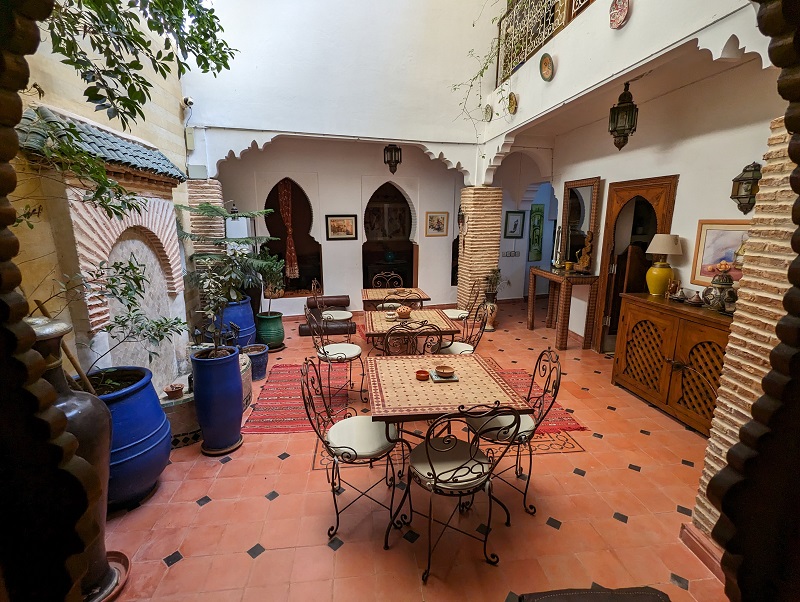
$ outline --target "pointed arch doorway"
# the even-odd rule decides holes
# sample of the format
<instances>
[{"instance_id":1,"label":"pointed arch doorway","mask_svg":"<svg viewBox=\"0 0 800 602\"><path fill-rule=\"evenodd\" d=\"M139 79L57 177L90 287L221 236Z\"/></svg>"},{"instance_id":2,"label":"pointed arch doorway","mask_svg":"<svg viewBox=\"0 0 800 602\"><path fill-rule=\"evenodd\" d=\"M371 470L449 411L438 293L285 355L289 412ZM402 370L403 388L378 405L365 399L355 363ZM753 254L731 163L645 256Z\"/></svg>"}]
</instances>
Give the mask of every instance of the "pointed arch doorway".
<instances>
[{"instance_id":1,"label":"pointed arch doorway","mask_svg":"<svg viewBox=\"0 0 800 602\"><path fill-rule=\"evenodd\" d=\"M290 178L284 178L270 190L263 208L274 210L271 214L264 216L264 221L270 236L278 238L265 243L270 252L286 262L285 279L285 296L293 297L310 295L312 281L316 278L323 284L321 254L321 245L310 234L313 221L313 212L308 197L300 186ZM290 264L293 260L296 265L296 272L290 272Z\"/></svg>"},{"instance_id":2,"label":"pointed arch doorway","mask_svg":"<svg viewBox=\"0 0 800 602\"><path fill-rule=\"evenodd\" d=\"M387 182L379 187L370 198L364 211L364 221L365 241L362 246L363 286L370 289L375 274L385 271L395 272L402 277L404 286L412 287L417 285L417 245L410 240L412 228L413 214L410 206L404 195L396 186Z\"/></svg>"}]
</instances>

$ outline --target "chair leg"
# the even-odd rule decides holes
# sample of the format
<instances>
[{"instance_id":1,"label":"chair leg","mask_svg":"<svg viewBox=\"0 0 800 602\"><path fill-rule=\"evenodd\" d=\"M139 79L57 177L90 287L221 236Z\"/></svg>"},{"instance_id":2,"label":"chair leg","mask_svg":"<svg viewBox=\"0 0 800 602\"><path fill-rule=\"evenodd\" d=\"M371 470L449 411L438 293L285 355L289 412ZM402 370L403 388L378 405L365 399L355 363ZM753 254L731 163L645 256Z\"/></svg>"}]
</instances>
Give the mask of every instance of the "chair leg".
<instances>
[{"instance_id":1,"label":"chair leg","mask_svg":"<svg viewBox=\"0 0 800 602\"><path fill-rule=\"evenodd\" d=\"M365 395L364 383L365 373L365 366L362 355L358 357L361 364L361 382L359 391L362 402L366 403L369 399L368 395Z\"/></svg>"},{"instance_id":2,"label":"chair leg","mask_svg":"<svg viewBox=\"0 0 800 602\"><path fill-rule=\"evenodd\" d=\"M486 482L486 489L489 499L489 503L486 532L484 536L483 549L485 560L491 565L497 565L499 562L499 557L493 553L489 554L487 549L488 539L491 532L493 501L496 501L507 510L506 511L508 517L508 511L502 503L494 497L492 490L492 484L491 479ZM510 517L508 524L510 524Z\"/></svg>"},{"instance_id":3,"label":"chair leg","mask_svg":"<svg viewBox=\"0 0 800 602\"><path fill-rule=\"evenodd\" d=\"M339 514L340 514L338 505L337 492L341 485L340 470L338 459L334 458L333 463L331 483L331 490L335 512L335 524L328 529L328 537L331 538L335 535L339 527Z\"/></svg>"},{"instance_id":4,"label":"chair leg","mask_svg":"<svg viewBox=\"0 0 800 602\"><path fill-rule=\"evenodd\" d=\"M425 570L422 575L422 581L425 585L430 574L432 550L432 516L433 494L429 493L428 525L428 544L427 565Z\"/></svg>"},{"instance_id":5,"label":"chair leg","mask_svg":"<svg viewBox=\"0 0 800 602\"><path fill-rule=\"evenodd\" d=\"M528 494L530 483L532 480L532 446L529 438L526 444L528 455L528 477L526 481L523 497L523 506L526 512L532 515L535 515L537 510L535 505L532 503L528 503ZM517 451L517 460L519 463L519 455L521 451L521 446L518 446Z\"/></svg>"}]
</instances>

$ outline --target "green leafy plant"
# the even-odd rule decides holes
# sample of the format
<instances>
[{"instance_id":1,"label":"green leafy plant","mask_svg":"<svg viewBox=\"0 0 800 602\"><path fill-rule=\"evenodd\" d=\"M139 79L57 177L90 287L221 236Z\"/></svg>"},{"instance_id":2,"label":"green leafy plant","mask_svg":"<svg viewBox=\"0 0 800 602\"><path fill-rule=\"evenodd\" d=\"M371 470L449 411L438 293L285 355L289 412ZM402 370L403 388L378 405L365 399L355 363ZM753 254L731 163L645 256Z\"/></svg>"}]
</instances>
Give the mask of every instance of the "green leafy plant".
<instances>
[{"instance_id":1,"label":"green leafy plant","mask_svg":"<svg viewBox=\"0 0 800 602\"><path fill-rule=\"evenodd\" d=\"M485 275L486 293L495 294L504 287L511 284L509 279L503 278L499 267L492 270L486 277Z\"/></svg>"},{"instance_id":2,"label":"green leafy plant","mask_svg":"<svg viewBox=\"0 0 800 602\"><path fill-rule=\"evenodd\" d=\"M285 261L271 254L266 246L262 246L260 251L258 257L261 262L259 272L263 282L264 295L268 300L268 309L267 313L271 315L271 303L273 299L283 296L285 284L284 277L284 273Z\"/></svg>"}]
</instances>

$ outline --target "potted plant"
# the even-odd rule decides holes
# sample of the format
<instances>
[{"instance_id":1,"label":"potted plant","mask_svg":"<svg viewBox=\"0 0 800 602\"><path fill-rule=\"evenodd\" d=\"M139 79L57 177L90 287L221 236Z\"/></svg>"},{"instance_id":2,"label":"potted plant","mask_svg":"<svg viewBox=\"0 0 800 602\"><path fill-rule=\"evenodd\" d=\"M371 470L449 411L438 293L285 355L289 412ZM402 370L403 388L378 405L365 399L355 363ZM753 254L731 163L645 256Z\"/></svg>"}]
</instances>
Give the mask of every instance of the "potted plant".
<instances>
[{"instance_id":1,"label":"potted plant","mask_svg":"<svg viewBox=\"0 0 800 602\"><path fill-rule=\"evenodd\" d=\"M136 366L124 366L96 368L97 364L122 344L138 344L147 349L150 362L158 356L157 346L186 330L186 323L178 318L148 316L141 306L148 280L143 267L132 254L128 262L100 263L93 271L75 276L60 284L60 291L41 304L57 297L71 302L78 298L103 297L114 300L122 307L102 329L111 343L106 351L98 355L87 369L89 386L108 407L112 418L112 433L108 501L109 506L125 506L138 502L154 488L161 473L168 463L171 440L170 426L160 404L159 397L152 383L152 372L147 368Z\"/></svg>"},{"instance_id":2,"label":"potted plant","mask_svg":"<svg viewBox=\"0 0 800 602\"><path fill-rule=\"evenodd\" d=\"M256 317L258 323L257 328L257 340L267 345L272 352L284 348L284 338L285 334L282 322L283 313L271 310L271 299L283 297L284 291L284 260L278 258L270 253L266 246L262 246L258 256L260 263L258 270L262 280L264 297L269 300L267 312L261 312Z\"/></svg>"},{"instance_id":3,"label":"potted plant","mask_svg":"<svg viewBox=\"0 0 800 602\"><path fill-rule=\"evenodd\" d=\"M236 347L223 345L225 315L230 299L230 279L225 273L214 269L215 265L212 259L200 259L199 264L202 269L195 272L203 305L201 312L207 322L214 346L196 351L191 355L196 411L203 438L201 452L207 455L224 455L239 448L243 441L241 434L242 402L243 391L239 363L239 352Z\"/></svg>"}]
</instances>

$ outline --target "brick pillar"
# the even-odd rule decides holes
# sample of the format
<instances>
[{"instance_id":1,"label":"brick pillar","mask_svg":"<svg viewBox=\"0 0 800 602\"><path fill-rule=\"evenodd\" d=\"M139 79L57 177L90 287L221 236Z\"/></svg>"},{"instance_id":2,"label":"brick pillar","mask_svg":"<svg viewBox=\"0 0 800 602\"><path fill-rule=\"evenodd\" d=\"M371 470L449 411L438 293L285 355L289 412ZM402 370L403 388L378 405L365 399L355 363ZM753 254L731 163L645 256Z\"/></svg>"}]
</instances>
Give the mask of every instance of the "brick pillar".
<instances>
[{"instance_id":1,"label":"brick pillar","mask_svg":"<svg viewBox=\"0 0 800 602\"><path fill-rule=\"evenodd\" d=\"M502 189L493 187L466 187L461 190L461 208L466 218L465 227L467 233L461 232L458 272L458 305L461 309L466 307L473 281L477 281L482 285L485 277L499 264L502 211Z\"/></svg>"},{"instance_id":2,"label":"brick pillar","mask_svg":"<svg viewBox=\"0 0 800 602\"><path fill-rule=\"evenodd\" d=\"M725 458L729 448L737 442L740 427L751 419L751 406L762 394L761 380L770 369L769 354L779 341L775 334L776 323L786 313L782 305L782 298L790 286L786 276L789 265L796 255L791 251L790 240L795 227L791 219L792 204L797 196L789 187L789 177L795 165L788 157L789 137L782 117L772 121L768 152L764 156L765 161L745 252L743 274L738 292L739 297L724 361L717 401L692 521L695 538L705 535L711 546L710 533L719 515L705 494L709 481L726 463Z\"/></svg>"}]
</instances>

